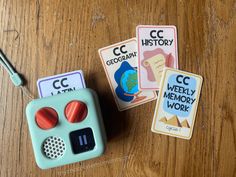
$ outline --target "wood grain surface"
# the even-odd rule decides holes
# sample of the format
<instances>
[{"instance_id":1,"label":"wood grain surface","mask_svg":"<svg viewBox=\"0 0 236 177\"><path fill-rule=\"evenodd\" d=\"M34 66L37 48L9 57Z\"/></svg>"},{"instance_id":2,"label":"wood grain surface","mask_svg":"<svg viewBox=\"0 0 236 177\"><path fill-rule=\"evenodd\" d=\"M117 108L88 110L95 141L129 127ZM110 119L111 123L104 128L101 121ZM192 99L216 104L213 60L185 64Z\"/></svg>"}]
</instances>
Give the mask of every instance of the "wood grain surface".
<instances>
[{"instance_id":1,"label":"wood grain surface","mask_svg":"<svg viewBox=\"0 0 236 177\"><path fill-rule=\"evenodd\" d=\"M27 82L28 89L37 96L36 82L38 78L80 69L84 70L87 86L96 90L100 100L108 137L108 144L104 156L95 159L48 170L40 170L35 163L25 112L25 108L30 99L24 95L21 89L13 86L6 71L0 68L0 171L1 177L53 177L57 176L76 177L117 177L232 177L236 177L236 0L230 0L139 0L34 0L0 0L0 46L14 66L24 77ZM123 112L118 112L97 51L100 48L135 36L135 27L139 24L177 25L178 35L179 68L203 76L204 81L192 139L189 141L152 133L151 128L152 119L155 107L155 101L146 104Z\"/></svg>"}]
</instances>

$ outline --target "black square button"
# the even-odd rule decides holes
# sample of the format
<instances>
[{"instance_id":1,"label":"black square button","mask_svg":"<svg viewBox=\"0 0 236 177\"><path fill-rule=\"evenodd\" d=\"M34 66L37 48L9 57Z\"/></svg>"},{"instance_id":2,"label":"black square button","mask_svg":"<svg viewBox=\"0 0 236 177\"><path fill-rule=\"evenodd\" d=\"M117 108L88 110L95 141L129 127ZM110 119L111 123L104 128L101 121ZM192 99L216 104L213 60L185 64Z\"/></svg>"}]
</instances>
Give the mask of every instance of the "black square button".
<instances>
[{"instance_id":1,"label":"black square button","mask_svg":"<svg viewBox=\"0 0 236 177\"><path fill-rule=\"evenodd\" d=\"M72 147L73 153L76 154L88 151L93 150L95 146L95 143L93 133L91 128L85 128L83 129L78 130L71 132L69 134Z\"/></svg>"}]
</instances>

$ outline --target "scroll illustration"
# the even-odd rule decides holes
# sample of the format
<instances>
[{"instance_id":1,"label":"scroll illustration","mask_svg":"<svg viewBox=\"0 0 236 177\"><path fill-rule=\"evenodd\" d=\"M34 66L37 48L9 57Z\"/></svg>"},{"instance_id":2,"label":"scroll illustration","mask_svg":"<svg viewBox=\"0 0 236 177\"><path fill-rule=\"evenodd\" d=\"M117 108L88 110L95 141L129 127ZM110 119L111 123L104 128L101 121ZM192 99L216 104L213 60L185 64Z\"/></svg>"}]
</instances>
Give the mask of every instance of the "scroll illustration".
<instances>
[{"instance_id":1,"label":"scroll illustration","mask_svg":"<svg viewBox=\"0 0 236 177\"><path fill-rule=\"evenodd\" d=\"M143 55L144 55L144 58L141 63L144 68L146 68L147 72L147 76L149 81L155 81L158 83L160 83L161 78L163 70L165 66L169 67L173 67L174 65L174 58L170 52L170 54L166 54L162 49L158 48L157 49L150 51L145 51Z\"/></svg>"}]
</instances>

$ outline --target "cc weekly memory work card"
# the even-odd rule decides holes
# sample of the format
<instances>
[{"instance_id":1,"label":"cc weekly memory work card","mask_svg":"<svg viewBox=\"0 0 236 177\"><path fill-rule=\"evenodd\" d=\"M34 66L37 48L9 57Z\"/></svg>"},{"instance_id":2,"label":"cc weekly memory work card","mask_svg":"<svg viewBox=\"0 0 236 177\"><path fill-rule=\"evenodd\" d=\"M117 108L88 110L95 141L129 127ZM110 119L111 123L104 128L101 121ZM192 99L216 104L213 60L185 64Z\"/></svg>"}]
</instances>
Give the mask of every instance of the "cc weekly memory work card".
<instances>
[{"instance_id":1,"label":"cc weekly memory work card","mask_svg":"<svg viewBox=\"0 0 236 177\"><path fill-rule=\"evenodd\" d=\"M161 87L159 93L152 125L152 131L158 133L168 135L185 139L190 139L192 135L197 108L203 79L201 76L187 72L182 71L171 68L165 68L163 73L163 77L161 83Z\"/></svg>"},{"instance_id":2,"label":"cc weekly memory work card","mask_svg":"<svg viewBox=\"0 0 236 177\"><path fill-rule=\"evenodd\" d=\"M99 49L99 53L104 69L112 91L114 97L119 110L122 111L133 107L156 99L157 97L155 92L151 91L142 91L138 89L137 64L138 66L137 49L137 42L135 38L133 38L128 40L114 44L110 46Z\"/></svg>"},{"instance_id":3,"label":"cc weekly memory work card","mask_svg":"<svg viewBox=\"0 0 236 177\"><path fill-rule=\"evenodd\" d=\"M177 34L175 26L157 26L143 25L139 25L136 29L136 34L138 45L138 72L139 88L142 90L159 90L163 69L165 67L178 68L178 62L177 39Z\"/></svg>"}]
</instances>

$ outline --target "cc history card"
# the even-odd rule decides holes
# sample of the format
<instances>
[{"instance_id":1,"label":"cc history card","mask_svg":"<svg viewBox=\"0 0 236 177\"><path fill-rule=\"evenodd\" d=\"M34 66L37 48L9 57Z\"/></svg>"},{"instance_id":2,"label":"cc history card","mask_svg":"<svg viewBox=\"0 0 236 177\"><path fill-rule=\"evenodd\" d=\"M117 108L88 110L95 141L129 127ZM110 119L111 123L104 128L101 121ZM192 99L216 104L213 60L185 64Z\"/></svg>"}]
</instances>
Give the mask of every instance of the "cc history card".
<instances>
[{"instance_id":1,"label":"cc history card","mask_svg":"<svg viewBox=\"0 0 236 177\"><path fill-rule=\"evenodd\" d=\"M178 68L178 62L177 39L177 31L175 26L159 26L143 25L139 25L136 29L136 34L138 45L138 70L139 88L142 90L159 90L160 84L161 79L164 67Z\"/></svg>"}]
</instances>

